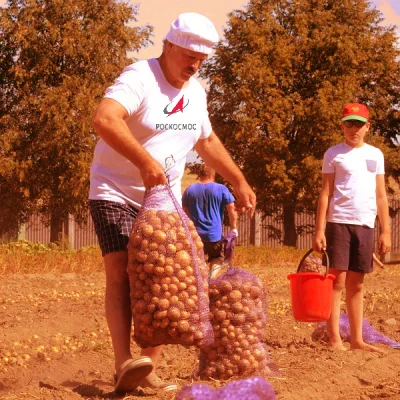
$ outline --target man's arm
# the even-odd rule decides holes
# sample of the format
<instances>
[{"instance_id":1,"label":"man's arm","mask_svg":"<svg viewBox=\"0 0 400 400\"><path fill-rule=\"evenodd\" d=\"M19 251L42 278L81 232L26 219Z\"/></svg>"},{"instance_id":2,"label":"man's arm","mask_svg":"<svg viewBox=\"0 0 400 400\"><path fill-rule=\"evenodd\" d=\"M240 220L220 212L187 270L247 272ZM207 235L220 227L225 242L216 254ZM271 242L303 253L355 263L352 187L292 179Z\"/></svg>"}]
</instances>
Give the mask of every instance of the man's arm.
<instances>
[{"instance_id":1,"label":"man's arm","mask_svg":"<svg viewBox=\"0 0 400 400\"><path fill-rule=\"evenodd\" d=\"M233 186L237 199L237 208L246 208L251 210L251 216L253 216L256 205L256 196L248 184L244 176L214 132L212 132L208 138L199 140L194 147L196 151L206 164L212 168L224 178Z\"/></svg>"},{"instance_id":2,"label":"man's arm","mask_svg":"<svg viewBox=\"0 0 400 400\"><path fill-rule=\"evenodd\" d=\"M149 188L156 185L166 183L166 179L163 168L160 163L153 158L139 143L132 135L125 121L128 116L126 109L119 103L112 99L104 98L100 103L95 113L92 124L93 127L104 141L117 152L126 158L139 169L145 187Z\"/></svg>"},{"instance_id":3,"label":"man's arm","mask_svg":"<svg viewBox=\"0 0 400 400\"><path fill-rule=\"evenodd\" d=\"M237 233L237 225L238 215L235 208L235 203L233 202L229 204L226 207L228 214L229 223L230 227L230 230L236 230L236 235Z\"/></svg>"},{"instance_id":4,"label":"man's arm","mask_svg":"<svg viewBox=\"0 0 400 400\"><path fill-rule=\"evenodd\" d=\"M325 224L326 217L329 204L331 198L333 193L334 179L334 174L322 174L322 186L318 202L316 217L315 231L313 241L313 250L320 252L324 249L326 249Z\"/></svg>"},{"instance_id":5,"label":"man's arm","mask_svg":"<svg viewBox=\"0 0 400 400\"><path fill-rule=\"evenodd\" d=\"M381 255L388 253L391 249L391 238L389 218L389 208L385 185L385 180L383 174L376 175L376 193L377 211L381 229L379 240L379 248Z\"/></svg>"}]
</instances>

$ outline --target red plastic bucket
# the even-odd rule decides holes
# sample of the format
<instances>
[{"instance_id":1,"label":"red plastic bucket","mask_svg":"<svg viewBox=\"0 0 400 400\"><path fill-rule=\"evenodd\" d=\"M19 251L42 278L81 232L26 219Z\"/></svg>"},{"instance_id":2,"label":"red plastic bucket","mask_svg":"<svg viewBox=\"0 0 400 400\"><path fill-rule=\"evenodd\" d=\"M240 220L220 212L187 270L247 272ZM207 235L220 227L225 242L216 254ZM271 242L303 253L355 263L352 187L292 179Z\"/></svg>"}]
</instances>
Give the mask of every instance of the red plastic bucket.
<instances>
[{"instance_id":1,"label":"red plastic bucket","mask_svg":"<svg viewBox=\"0 0 400 400\"><path fill-rule=\"evenodd\" d=\"M303 322L320 322L328 320L331 312L332 289L333 285L334 275L328 274L329 262L325 252L327 263L325 274L313 272L299 272L302 263L305 259L313 250L311 249L306 254L301 261L298 268L297 273L287 275L290 282L291 299L294 318L298 321Z\"/></svg>"}]
</instances>

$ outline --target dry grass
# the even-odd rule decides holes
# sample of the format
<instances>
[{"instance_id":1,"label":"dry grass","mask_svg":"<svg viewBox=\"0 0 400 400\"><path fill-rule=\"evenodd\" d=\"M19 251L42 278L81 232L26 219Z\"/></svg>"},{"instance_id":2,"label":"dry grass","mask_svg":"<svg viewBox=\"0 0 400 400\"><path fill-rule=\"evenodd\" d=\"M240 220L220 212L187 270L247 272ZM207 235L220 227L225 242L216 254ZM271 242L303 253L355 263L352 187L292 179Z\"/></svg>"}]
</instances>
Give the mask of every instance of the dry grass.
<instances>
[{"instance_id":1,"label":"dry grass","mask_svg":"<svg viewBox=\"0 0 400 400\"><path fill-rule=\"evenodd\" d=\"M252 246L246 247L240 246L236 246L235 249L234 263L239 267L251 266L254 268L274 265L278 266L281 264L297 264L305 253L305 250L299 250L289 247L270 248L265 246Z\"/></svg>"},{"instance_id":2,"label":"dry grass","mask_svg":"<svg viewBox=\"0 0 400 400\"><path fill-rule=\"evenodd\" d=\"M33 243L26 241L20 241L1 245L0 248L0 274L53 273L79 273L83 274L103 271L103 263L100 250L97 246L83 248L77 251L71 250L67 250L57 247L51 247L38 243ZM247 247L237 246L235 250L234 262L234 266L244 268L247 266L252 266L252 268L262 268L273 265L277 266L290 263L297 263L304 252L287 247L283 247L274 249L262 246L258 247Z\"/></svg>"},{"instance_id":3,"label":"dry grass","mask_svg":"<svg viewBox=\"0 0 400 400\"><path fill-rule=\"evenodd\" d=\"M21 241L0 245L0 274L52 273L68 273L72 272L79 273L87 273L103 271L103 264L100 249L96 246L83 248L79 251L67 250L57 247L49 247L39 243L33 243L26 241Z\"/></svg>"}]
</instances>

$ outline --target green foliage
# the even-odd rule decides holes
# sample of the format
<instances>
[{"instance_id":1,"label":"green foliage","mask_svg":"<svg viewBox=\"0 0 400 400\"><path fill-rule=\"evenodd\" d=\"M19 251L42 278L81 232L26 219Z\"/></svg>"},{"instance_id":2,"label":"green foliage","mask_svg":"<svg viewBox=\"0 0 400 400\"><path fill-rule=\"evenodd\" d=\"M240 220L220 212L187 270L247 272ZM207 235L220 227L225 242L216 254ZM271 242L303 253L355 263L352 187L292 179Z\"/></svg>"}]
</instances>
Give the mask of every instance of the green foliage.
<instances>
[{"instance_id":1,"label":"green foliage","mask_svg":"<svg viewBox=\"0 0 400 400\"><path fill-rule=\"evenodd\" d=\"M225 34L226 40L220 43L213 58L204 66L203 76L209 79L209 104L211 118L214 128L237 162L256 191L260 210L267 215L285 210L285 235L291 237L284 244L295 245L294 212L315 212L320 183L321 160L326 149L343 139L339 126L341 109L348 102L365 102L371 109L373 125L372 143L376 135L381 149L391 158L388 172L396 176L399 171L399 153L391 141L400 133L399 92L400 76L399 52L394 29L381 26L381 15L366 0L324 1L296 0L251 0L245 10L232 11Z\"/></svg>"},{"instance_id":2,"label":"green foliage","mask_svg":"<svg viewBox=\"0 0 400 400\"><path fill-rule=\"evenodd\" d=\"M0 109L1 147L0 168L0 190L2 194L2 205L0 213L0 234L28 218L34 211L50 214L60 220L69 214L74 215L78 221L86 216L89 181L89 169L97 137L91 126L92 115L105 89L129 62L126 55L129 50L135 51L149 44L152 28L134 26L139 7L112 0L10 0L6 8L0 9L0 50L8 50L0 57L1 83L0 98L6 106Z\"/></svg>"},{"instance_id":3,"label":"green foliage","mask_svg":"<svg viewBox=\"0 0 400 400\"><path fill-rule=\"evenodd\" d=\"M0 245L1 251L3 253L7 253L7 254L11 253L20 252L26 253L41 252L48 252L52 251L52 246L47 246L41 243L35 243L24 240L20 240L22 241L12 242L5 244Z\"/></svg>"}]
</instances>

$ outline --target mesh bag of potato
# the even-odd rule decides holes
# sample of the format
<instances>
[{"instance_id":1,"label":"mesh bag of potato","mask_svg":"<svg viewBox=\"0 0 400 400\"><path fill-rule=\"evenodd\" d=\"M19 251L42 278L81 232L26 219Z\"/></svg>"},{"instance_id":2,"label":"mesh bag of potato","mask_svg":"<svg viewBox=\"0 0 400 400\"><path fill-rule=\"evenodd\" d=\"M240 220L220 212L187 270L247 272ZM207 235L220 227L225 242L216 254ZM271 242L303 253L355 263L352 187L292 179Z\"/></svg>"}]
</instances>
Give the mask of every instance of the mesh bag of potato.
<instances>
[{"instance_id":1,"label":"mesh bag of potato","mask_svg":"<svg viewBox=\"0 0 400 400\"><path fill-rule=\"evenodd\" d=\"M201 347L213 343L213 334L209 316L208 279L208 269L204 261L203 244L193 224L182 210L168 185L158 185L146 191L143 204L134 223L128 245L128 266L127 271L129 276L131 304L134 328L134 338L139 346L143 348L166 344L178 344Z\"/></svg>"},{"instance_id":2,"label":"mesh bag of potato","mask_svg":"<svg viewBox=\"0 0 400 400\"><path fill-rule=\"evenodd\" d=\"M205 384L194 384L184 386L178 393L175 400L235 400L239 399L244 400L276 400L276 394L270 383L263 379L262 377L257 376L249 378L238 380L227 384L219 388L213 388Z\"/></svg>"},{"instance_id":3,"label":"mesh bag of potato","mask_svg":"<svg viewBox=\"0 0 400 400\"><path fill-rule=\"evenodd\" d=\"M300 262L299 265L298 272L314 272L323 274L325 273L325 269L323 266L322 258L311 255L310 256L310 250Z\"/></svg>"},{"instance_id":4,"label":"mesh bag of potato","mask_svg":"<svg viewBox=\"0 0 400 400\"><path fill-rule=\"evenodd\" d=\"M261 280L254 275L240 269L230 268L227 272L218 278L209 280L210 312L214 336L214 343L201 349L199 359L199 367L195 374L200 379L214 379L225 380L235 377L243 377L255 375L267 376L271 374L269 355L266 347L263 342L266 324L266 297Z\"/></svg>"}]
</instances>

